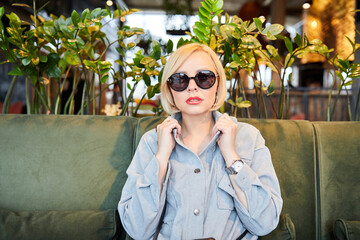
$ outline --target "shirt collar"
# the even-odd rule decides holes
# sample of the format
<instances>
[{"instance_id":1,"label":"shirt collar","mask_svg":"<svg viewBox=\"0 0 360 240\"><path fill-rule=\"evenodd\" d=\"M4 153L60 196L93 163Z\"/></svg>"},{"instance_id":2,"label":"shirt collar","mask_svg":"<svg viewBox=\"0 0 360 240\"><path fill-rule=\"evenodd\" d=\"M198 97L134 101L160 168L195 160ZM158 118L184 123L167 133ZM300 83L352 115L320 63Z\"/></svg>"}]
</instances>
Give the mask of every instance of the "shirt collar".
<instances>
[{"instance_id":1,"label":"shirt collar","mask_svg":"<svg viewBox=\"0 0 360 240\"><path fill-rule=\"evenodd\" d=\"M177 129L173 129L173 134L174 138L178 144L184 147L186 147L182 142L177 136ZM180 125L182 118L181 112L178 112L171 115L171 117L175 119L179 122ZM215 121L216 122L218 118L222 115L219 111L212 111L212 114L213 118ZM216 142L221 132L219 131L218 131L209 143L208 146L213 144L213 142ZM207 148L206 146L205 150Z\"/></svg>"}]
</instances>

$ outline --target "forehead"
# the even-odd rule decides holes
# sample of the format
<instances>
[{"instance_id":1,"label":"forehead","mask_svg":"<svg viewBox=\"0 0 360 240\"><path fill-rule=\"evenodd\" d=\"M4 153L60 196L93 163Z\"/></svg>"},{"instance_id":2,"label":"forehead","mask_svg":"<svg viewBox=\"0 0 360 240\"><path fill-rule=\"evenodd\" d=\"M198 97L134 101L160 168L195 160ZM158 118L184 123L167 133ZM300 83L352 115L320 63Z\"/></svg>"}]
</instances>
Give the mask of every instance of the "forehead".
<instances>
[{"instance_id":1,"label":"forehead","mask_svg":"<svg viewBox=\"0 0 360 240\"><path fill-rule=\"evenodd\" d=\"M187 57L182 64L178 69L177 72L186 72L190 73L199 71L204 70L210 70L215 71L215 66L213 61L210 55L206 52L201 50L197 50Z\"/></svg>"}]
</instances>

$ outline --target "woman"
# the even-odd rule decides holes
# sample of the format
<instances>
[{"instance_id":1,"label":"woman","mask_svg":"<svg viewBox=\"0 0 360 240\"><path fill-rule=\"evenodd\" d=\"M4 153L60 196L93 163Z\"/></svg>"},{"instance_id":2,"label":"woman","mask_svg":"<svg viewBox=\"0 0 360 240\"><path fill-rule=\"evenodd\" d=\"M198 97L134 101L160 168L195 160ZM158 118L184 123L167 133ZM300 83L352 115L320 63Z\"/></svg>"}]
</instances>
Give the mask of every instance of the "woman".
<instances>
[{"instance_id":1,"label":"woman","mask_svg":"<svg viewBox=\"0 0 360 240\"><path fill-rule=\"evenodd\" d=\"M122 223L129 235L135 239L151 239L158 234L158 239L238 239L240 235L244 239L255 239L270 232L277 226L282 206L279 184L271 160L270 152L258 130L251 125L239 122L234 118L216 111L223 103L226 95L226 82L224 70L216 54L207 46L195 43L182 46L173 53L165 67L161 84L161 101L166 112L173 114L154 129L144 134L137 149L132 162L127 170L128 178L123 189L122 195L118 208ZM161 232L156 233L158 226Z\"/></svg>"}]
</instances>

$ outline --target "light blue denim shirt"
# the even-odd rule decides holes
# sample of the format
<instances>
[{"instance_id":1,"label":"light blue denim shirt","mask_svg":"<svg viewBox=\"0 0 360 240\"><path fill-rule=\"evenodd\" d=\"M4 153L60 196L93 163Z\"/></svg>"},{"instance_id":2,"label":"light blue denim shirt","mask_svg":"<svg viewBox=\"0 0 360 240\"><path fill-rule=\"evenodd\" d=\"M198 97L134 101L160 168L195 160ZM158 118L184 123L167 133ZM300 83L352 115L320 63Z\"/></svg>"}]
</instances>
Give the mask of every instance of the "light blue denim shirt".
<instances>
[{"instance_id":1,"label":"light blue denim shirt","mask_svg":"<svg viewBox=\"0 0 360 240\"><path fill-rule=\"evenodd\" d=\"M165 203L166 209L158 239L186 239L213 238L217 240L224 239L236 239L246 228L249 232L244 239L255 239L259 236L268 234L277 226L282 206L282 201L279 184L271 159L270 153L260 132L254 127L248 124L239 122L234 118L233 119L238 125L238 132L236 138L236 150L240 158L246 163L235 177L235 182L246 195L248 210L238 201L228 175L225 170L225 162L216 141L219 134L214 137L201 153L197 155L184 145L174 132L176 143L170 158L167 172L161 194L158 182L158 165L155 155L157 151L157 135L155 129L149 131L143 135L127 172L128 178L124 186L118 209L123 226L129 235L135 239L152 239L158 225ZM213 115L215 122L222 114L214 110ZM172 116L180 122L182 114L178 113Z\"/></svg>"}]
</instances>

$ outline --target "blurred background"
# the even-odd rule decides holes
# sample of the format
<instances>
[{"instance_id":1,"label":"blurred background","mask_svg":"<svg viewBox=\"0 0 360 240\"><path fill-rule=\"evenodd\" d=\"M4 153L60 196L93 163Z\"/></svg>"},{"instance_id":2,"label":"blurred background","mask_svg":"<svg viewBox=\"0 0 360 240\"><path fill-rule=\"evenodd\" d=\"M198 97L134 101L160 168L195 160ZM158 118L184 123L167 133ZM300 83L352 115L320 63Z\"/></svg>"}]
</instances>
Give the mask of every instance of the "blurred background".
<instances>
[{"instance_id":1,"label":"blurred background","mask_svg":"<svg viewBox=\"0 0 360 240\"><path fill-rule=\"evenodd\" d=\"M339 55L347 56L351 46L345 37L355 40L355 30L359 28L359 19L353 10L358 8L360 0L317 0L311 1L295 0L224 0L223 10L231 16L237 15L244 20L251 20L256 17L264 16L267 24L279 23L286 27L284 35L294 38L297 33L302 36L305 32L310 39L316 38L321 40L330 48L334 48ZM86 8L93 9L99 7L113 9L117 6L123 10L135 8L142 10L110 23L103 30L111 39L111 34L115 40L118 26L126 25L143 28L146 33L131 40L144 49L150 48L152 40L156 40L161 44L165 45L169 39L173 40L175 47L180 38L189 38L186 32L191 32L193 24L198 20L197 11L200 5L200 0L63 0L54 0L48 1L36 0L37 7L47 4L39 14L46 19L52 14L59 16L69 17L74 9L79 12ZM333 80L328 63L322 56L310 55L294 63L287 74L292 73L293 80L288 85L293 90L292 97L292 119L326 120L326 106L328 98L327 92ZM13 111L24 113L25 97L24 93L25 85L24 80L18 80L14 89L12 100ZM13 67L8 64L1 64L0 69L0 102L4 101L11 79L7 74ZM16 12L21 19L29 19L30 12L25 8L11 6L15 3L28 3L33 1L22 1L2 0L0 6L4 6L6 13ZM112 87L103 95L106 100L103 104L115 104L122 101L121 94L117 94L118 91L128 91L124 82L123 86ZM333 120L349 120L346 113L347 100L344 96L340 96L338 112ZM269 84L273 79L271 69L264 65L259 67L259 73L263 76L264 84ZM113 62L119 58L119 54L114 50L115 46L107 51L106 60ZM138 86L134 95L134 99L139 99L146 91L146 85ZM251 99L251 91L254 87L254 83L249 76L246 86ZM359 81L355 81L347 90L359 92ZM126 58L131 59L136 52L136 48L126 53ZM358 56L351 56L351 61L359 62ZM287 50L278 46L280 53ZM0 61L4 61L4 56L0 56ZM351 101L356 101L353 96ZM152 99L158 99L157 95Z\"/></svg>"}]
</instances>

